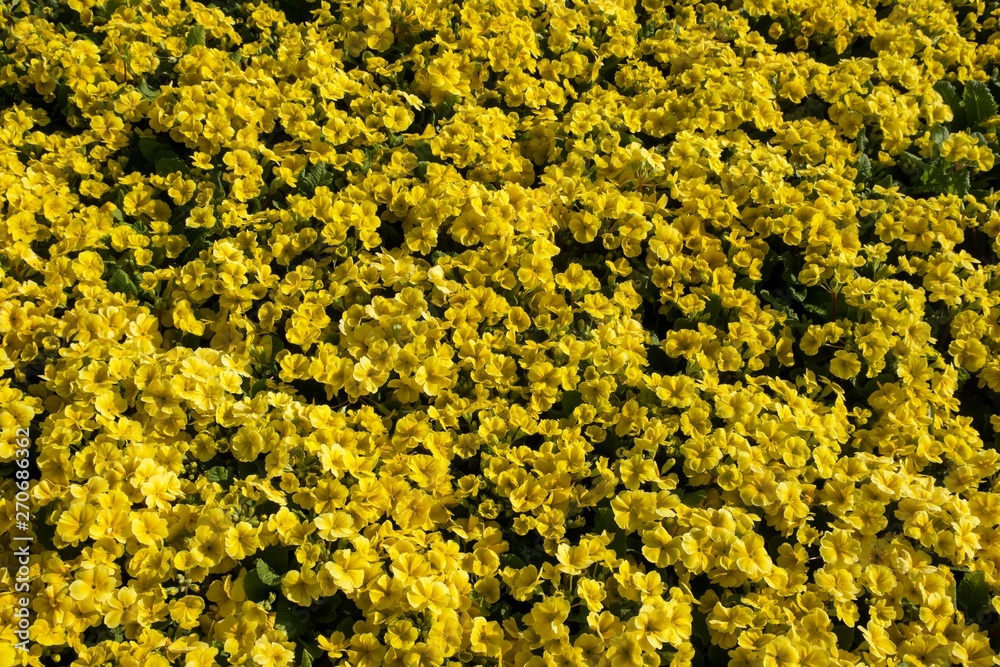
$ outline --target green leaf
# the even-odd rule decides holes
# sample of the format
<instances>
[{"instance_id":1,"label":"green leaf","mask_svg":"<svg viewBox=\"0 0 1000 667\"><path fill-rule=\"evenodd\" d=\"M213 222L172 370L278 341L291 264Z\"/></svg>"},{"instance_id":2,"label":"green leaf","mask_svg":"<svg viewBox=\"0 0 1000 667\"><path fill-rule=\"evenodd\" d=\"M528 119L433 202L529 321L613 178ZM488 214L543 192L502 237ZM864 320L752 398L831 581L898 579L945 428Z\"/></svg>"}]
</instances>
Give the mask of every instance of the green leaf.
<instances>
[{"instance_id":1,"label":"green leaf","mask_svg":"<svg viewBox=\"0 0 1000 667\"><path fill-rule=\"evenodd\" d=\"M858 183L863 183L869 180L872 175L872 166L871 161L868 156L864 154L860 154L857 159L855 166L857 173L854 181Z\"/></svg>"},{"instance_id":2,"label":"green leaf","mask_svg":"<svg viewBox=\"0 0 1000 667\"><path fill-rule=\"evenodd\" d=\"M168 145L153 139L144 138L140 138L138 144L140 152L148 162L155 164L158 154L163 151L170 150Z\"/></svg>"},{"instance_id":3,"label":"green leaf","mask_svg":"<svg viewBox=\"0 0 1000 667\"><path fill-rule=\"evenodd\" d=\"M272 353L269 362L273 362L277 354L284 349L284 343L281 337L277 336L273 334L267 334L271 341L271 347Z\"/></svg>"},{"instance_id":4,"label":"green leaf","mask_svg":"<svg viewBox=\"0 0 1000 667\"><path fill-rule=\"evenodd\" d=\"M262 559L258 558L256 564L256 572L261 581L264 585L272 588L280 586L283 578L277 573Z\"/></svg>"},{"instance_id":5,"label":"green leaf","mask_svg":"<svg viewBox=\"0 0 1000 667\"><path fill-rule=\"evenodd\" d=\"M264 560L276 573L284 573L288 571L289 567L289 554L288 549L285 545L277 544L268 547L260 552L260 558Z\"/></svg>"},{"instance_id":6,"label":"green leaf","mask_svg":"<svg viewBox=\"0 0 1000 667\"><path fill-rule=\"evenodd\" d=\"M206 40L206 32L204 27L200 25L195 25L189 29L186 38L186 45L188 50L197 45L205 46Z\"/></svg>"},{"instance_id":7,"label":"green leaf","mask_svg":"<svg viewBox=\"0 0 1000 667\"><path fill-rule=\"evenodd\" d=\"M867 132L865 128L862 128L856 139L859 153L864 154L869 143L869 140L867 136Z\"/></svg>"},{"instance_id":8,"label":"green leaf","mask_svg":"<svg viewBox=\"0 0 1000 667\"><path fill-rule=\"evenodd\" d=\"M829 313L828 309L820 305L813 303L807 302L803 304L804 309L808 312L819 317L824 318L828 317L830 313Z\"/></svg>"},{"instance_id":9,"label":"green leaf","mask_svg":"<svg viewBox=\"0 0 1000 667\"><path fill-rule=\"evenodd\" d=\"M205 476L208 481L222 484L230 480L230 475L229 470L221 466L216 466L206 471Z\"/></svg>"},{"instance_id":10,"label":"green leaf","mask_svg":"<svg viewBox=\"0 0 1000 667\"><path fill-rule=\"evenodd\" d=\"M210 229L201 229L194 233L188 236L190 245L184 252L180 259L180 263L184 264L196 257L204 250L211 245L211 237L212 233ZM195 230L185 230L188 232L195 232Z\"/></svg>"},{"instance_id":11,"label":"green leaf","mask_svg":"<svg viewBox=\"0 0 1000 667\"><path fill-rule=\"evenodd\" d=\"M941 146L944 140L948 138L950 134L948 128L941 124L935 124L930 131L930 138L935 148L940 149Z\"/></svg>"},{"instance_id":12,"label":"green leaf","mask_svg":"<svg viewBox=\"0 0 1000 667\"><path fill-rule=\"evenodd\" d=\"M996 115L998 107L986 84L979 81L972 80L966 83L963 98L963 107L969 124L975 126Z\"/></svg>"},{"instance_id":13,"label":"green leaf","mask_svg":"<svg viewBox=\"0 0 1000 667\"><path fill-rule=\"evenodd\" d=\"M702 646L707 646L711 645L711 640L707 623L707 616L695 608L692 612L692 636L700 640Z\"/></svg>"},{"instance_id":14,"label":"green leaf","mask_svg":"<svg viewBox=\"0 0 1000 667\"><path fill-rule=\"evenodd\" d=\"M300 667L311 667L316 659L323 655L323 652L315 641L300 641L299 644L302 650L302 655L299 664Z\"/></svg>"},{"instance_id":15,"label":"green leaf","mask_svg":"<svg viewBox=\"0 0 1000 667\"><path fill-rule=\"evenodd\" d=\"M305 196L312 197L317 187L330 185L333 178L333 173L328 171L326 162L319 162L305 170L303 174L298 177L297 190Z\"/></svg>"},{"instance_id":16,"label":"green leaf","mask_svg":"<svg viewBox=\"0 0 1000 667\"><path fill-rule=\"evenodd\" d=\"M506 553L500 557L500 562L502 567L522 568L525 566L525 562L521 558L514 554Z\"/></svg>"},{"instance_id":17,"label":"green leaf","mask_svg":"<svg viewBox=\"0 0 1000 667\"><path fill-rule=\"evenodd\" d=\"M788 542L787 538L781 535L776 535L767 541L767 551L775 558L779 552L780 547L784 544Z\"/></svg>"},{"instance_id":18,"label":"green leaf","mask_svg":"<svg viewBox=\"0 0 1000 667\"><path fill-rule=\"evenodd\" d=\"M953 85L949 82L944 80L939 80L933 87L935 91L939 93L946 104L952 109L955 122L959 125L964 125L964 112L961 100Z\"/></svg>"},{"instance_id":19,"label":"green leaf","mask_svg":"<svg viewBox=\"0 0 1000 667\"><path fill-rule=\"evenodd\" d=\"M137 86L137 89L145 98L150 99L157 97L161 91L152 89L149 84L144 77Z\"/></svg>"},{"instance_id":20,"label":"green leaf","mask_svg":"<svg viewBox=\"0 0 1000 667\"><path fill-rule=\"evenodd\" d=\"M433 151L429 142L422 140L411 147L412 152L417 156L418 161L429 162L434 156Z\"/></svg>"},{"instance_id":21,"label":"green leaf","mask_svg":"<svg viewBox=\"0 0 1000 667\"><path fill-rule=\"evenodd\" d=\"M608 506L601 506L596 509L596 516L595 527L597 531L604 531L613 532L619 529L614 518L613 510Z\"/></svg>"},{"instance_id":22,"label":"green leaf","mask_svg":"<svg viewBox=\"0 0 1000 667\"><path fill-rule=\"evenodd\" d=\"M344 617L341 621L337 626L336 631L344 633L347 636L351 636L353 633L353 627L356 620L350 617Z\"/></svg>"},{"instance_id":23,"label":"green leaf","mask_svg":"<svg viewBox=\"0 0 1000 667\"><path fill-rule=\"evenodd\" d=\"M855 628L844 625L837 624L833 626L833 631L837 638L838 647L842 650L846 651L850 651L853 647L855 639Z\"/></svg>"},{"instance_id":24,"label":"green leaf","mask_svg":"<svg viewBox=\"0 0 1000 667\"><path fill-rule=\"evenodd\" d=\"M971 186L971 176L968 169L962 169L953 172L948 187L948 193L963 197L968 193Z\"/></svg>"},{"instance_id":25,"label":"green leaf","mask_svg":"<svg viewBox=\"0 0 1000 667\"><path fill-rule=\"evenodd\" d=\"M119 268L116 267L107 283L109 290L131 296L137 296L138 290L136 286L126 273Z\"/></svg>"},{"instance_id":26,"label":"green leaf","mask_svg":"<svg viewBox=\"0 0 1000 667\"><path fill-rule=\"evenodd\" d=\"M248 600L255 602L260 602L267 599L270 592L269 588L263 584L255 568L249 571L244 579L244 589Z\"/></svg>"},{"instance_id":27,"label":"green leaf","mask_svg":"<svg viewBox=\"0 0 1000 667\"><path fill-rule=\"evenodd\" d=\"M907 151L903 151L897 159L900 168L905 172L912 175L922 173L926 168L926 164L923 159L916 155Z\"/></svg>"},{"instance_id":28,"label":"green leaf","mask_svg":"<svg viewBox=\"0 0 1000 667\"><path fill-rule=\"evenodd\" d=\"M790 304L782 298L765 289L760 289L759 293L762 300L786 314L791 319L798 319L798 315L792 308Z\"/></svg>"},{"instance_id":29,"label":"green leaf","mask_svg":"<svg viewBox=\"0 0 1000 667\"><path fill-rule=\"evenodd\" d=\"M295 605L282 597L276 603L275 625L284 629L289 639L294 640L308 630L310 626L308 612L304 609Z\"/></svg>"},{"instance_id":30,"label":"green leaf","mask_svg":"<svg viewBox=\"0 0 1000 667\"><path fill-rule=\"evenodd\" d=\"M682 496L681 501L689 507L700 507L705 500L707 493L705 489L697 489Z\"/></svg>"},{"instance_id":31,"label":"green leaf","mask_svg":"<svg viewBox=\"0 0 1000 667\"><path fill-rule=\"evenodd\" d=\"M598 531L606 531L614 537L610 545L619 558L624 558L628 552L626 532L620 528L615 520L613 510L608 506L599 506L596 511L596 517L595 526Z\"/></svg>"},{"instance_id":32,"label":"green leaf","mask_svg":"<svg viewBox=\"0 0 1000 667\"><path fill-rule=\"evenodd\" d=\"M315 610L313 615L317 623L324 624L331 624L336 622L344 615L340 609L342 596L340 594L325 598L319 603L319 607Z\"/></svg>"},{"instance_id":33,"label":"green leaf","mask_svg":"<svg viewBox=\"0 0 1000 667\"><path fill-rule=\"evenodd\" d=\"M561 404L562 403L563 416L568 416L572 414L576 407L583 403L581 392L573 390L575 391L567 391L563 392Z\"/></svg>"},{"instance_id":34,"label":"green leaf","mask_svg":"<svg viewBox=\"0 0 1000 667\"><path fill-rule=\"evenodd\" d=\"M965 574L957 585L956 592L956 602L958 607L968 617L976 615L987 607L989 603L989 587L985 579L985 574L981 571L974 571Z\"/></svg>"},{"instance_id":35,"label":"green leaf","mask_svg":"<svg viewBox=\"0 0 1000 667\"><path fill-rule=\"evenodd\" d=\"M946 187L949 181L951 167L943 159L938 157L933 159L927 168L921 175L920 181L930 189L938 191L943 191Z\"/></svg>"},{"instance_id":36,"label":"green leaf","mask_svg":"<svg viewBox=\"0 0 1000 667\"><path fill-rule=\"evenodd\" d=\"M158 154L155 163L155 171L157 175L164 176L177 172L187 172L187 165L175 152L171 155L166 155L173 151L164 151Z\"/></svg>"},{"instance_id":37,"label":"green leaf","mask_svg":"<svg viewBox=\"0 0 1000 667\"><path fill-rule=\"evenodd\" d=\"M722 298L717 294L712 294L709 299L704 312L708 313L711 320L716 320L722 309Z\"/></svg>"},{"instance_id":38,"label":"green leaf","mask_svg":"<svg viewBox=\"0 0 1000 667\"><path fill-rule=\"evenodd\" d=\"M609 606L609 610L615 615L624 620L630 619L635 616L639 608L639 603L635 601L626 599L622 599L612 603Z\"/></svg>"}]
</instances>

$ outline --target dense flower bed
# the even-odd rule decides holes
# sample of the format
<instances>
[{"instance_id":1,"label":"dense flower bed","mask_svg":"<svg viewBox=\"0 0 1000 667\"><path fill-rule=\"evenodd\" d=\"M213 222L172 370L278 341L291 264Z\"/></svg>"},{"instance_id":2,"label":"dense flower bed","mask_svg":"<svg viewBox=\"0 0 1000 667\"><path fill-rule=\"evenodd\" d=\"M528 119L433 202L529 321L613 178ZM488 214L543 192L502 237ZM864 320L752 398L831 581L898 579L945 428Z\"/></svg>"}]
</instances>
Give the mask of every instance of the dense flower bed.
<instances>
[{"instance_id":1,"label":"dense flower bed","mask_svg":"<svg viewBox=\"0 0 1000 667\"><path fill-rule=\"evenodd\" d=\"M0 202L1 531L15 533L17 428L29 428L32 469L31 652L18 649L15 542L1 544L0 664L144 667L234 665L596 667L998 665L1000 593L1000 225L997 1L735 0L731 1L375 0L336 3L157 0L8 0L0 4Z\"/></svg>"}]
</instances>

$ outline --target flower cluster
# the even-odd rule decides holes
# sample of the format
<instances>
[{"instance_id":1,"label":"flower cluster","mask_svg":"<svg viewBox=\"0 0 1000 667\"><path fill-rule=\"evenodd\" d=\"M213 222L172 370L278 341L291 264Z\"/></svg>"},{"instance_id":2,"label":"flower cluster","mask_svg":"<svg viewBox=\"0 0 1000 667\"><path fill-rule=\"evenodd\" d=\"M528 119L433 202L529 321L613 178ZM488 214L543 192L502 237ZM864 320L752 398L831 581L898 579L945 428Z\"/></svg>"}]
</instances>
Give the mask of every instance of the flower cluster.
<instances>
[{"instance_id":1,"label":"flower cluster","mask_svg":"<svg viewBox=\"0 0 1000 667\"><path fill-rule=\"evenodd\" d=\"M31 649L16 647L12 567L0 573L0 665L458 667L931 666L1000 664L1000 201L998 5L993 2L811 0L453 1L19 0L0 10L0 464L12 468L17 428L33 430ZM0 482L0 533L15 526L12 475Z\"/></svg>"}]
</instances>

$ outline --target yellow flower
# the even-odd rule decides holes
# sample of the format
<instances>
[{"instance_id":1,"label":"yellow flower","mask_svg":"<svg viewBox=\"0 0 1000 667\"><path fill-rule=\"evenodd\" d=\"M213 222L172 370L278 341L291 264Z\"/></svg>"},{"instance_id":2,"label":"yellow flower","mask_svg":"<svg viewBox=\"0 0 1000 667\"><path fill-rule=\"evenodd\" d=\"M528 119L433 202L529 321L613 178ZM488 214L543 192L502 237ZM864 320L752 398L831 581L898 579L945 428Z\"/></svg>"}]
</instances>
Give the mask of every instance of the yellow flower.
<instances>
[{"instance_id":1,"label":"yellow flower","mask_svg":"<svg viewBox=\"0 0 1000 667\"><path fill-rule=\"evenodd\" d=\"M763 538L754 532L734 541L730 551L730 556L737 568L754 581L760 580L774 566L766 550Z\"/></svg>"},{"instance_id":2,"label":"yellow flower","mask_svg":"<svg viewBox=\"0 0 1000 667\"><path fill-rule=\"evenodd\" d=\"M315 573L308 569L300 570L293 569L287 572L282 579L281 590L287 599L302 607L308 607L321 596L322 587Z\"/></svg>"},{"instance_id":3,"label":"yellow flower","mask_svg":"<svg viewBox=\"0 0 1000 667\"><path fill-rule=\"evenodd\" d=\"M820 541L820 555L829 566L848 565L858 562L861 547L860 543L849 530L835 529L822 537Z\"/></svg>"},{"instance_id":4,"label":"yellow flower","mask_svg":"<svg viewBox=\"0 0 1000 667\"><path fill-rule=\"evenodd\" d=\"M555 640L566 635L567 631L566 627L563 623L568 617L570 609L570 604L564 597L558 596L556 597L547 597L543 600L534 604L531 611L525 620L536 633L545 641Z\"/></svg>"},{"instance_id":5,"label":"yellow flower","mask_svg":"<svg viewBox=\"0 0 1000 667\"><path fill-rule=\"evenodd\" d=\"M196 627L200 616L205 607L204 599L198 596L188 595L171 603L170 608L170 616L182 629L190 629Z\"/></svg>"},{"instance_id":6,"label":"yellow flower","mask_svg":"<svg viewBox=\"0 0 1000 667\"><path fill-rule=\"evenodd\" d=\"M225 551L228 556L238 561L243 559L255 552L259 545L259 541L257 537L257 530L247 522L242 521L227 530L225 536Z\"/></svg>"},{"instance_id":7,"label":"yellow flower","mask_svg":"<svg viewBox=\"0 0 1000 667\"><path fill-rule=\"evenodd\" d=\"M448 607L452 598L449 588L444 582L437 581L430 577L421 577L413 581L406 596L407 602L416 609L420 610L428 608L437 613Z\"/></svg>"},{"instance_id":8,"label":"yellow flower","mask_svg":"<svg viewBox=\"0 0 1000 667\"><path fill-rule=\"evenodd\" d=\"M470 647L473 652L483 654L492 657L499 655L502 648L501 643L503 639L503 631L499 623L495 621L488 621L482 617L474 617L470 640Z\"/></svg>"},{"instance_id":9,"label":"yellow flower","mask_svg":"<svg viewBox=\"0 0 1000 667\"><path fill-rule=\"evenodd\" d=\"M250 654L254 663L262 667L290 667L294 659L294 652L290 647L295 646L290 642L275 642L265 636L260 636L254 644Z\"/></svg>"},{"instance_id":10,"label":"yellow flower","mask_svg":"<svg viewBox=\"0 0 1000 667\"><path fill-rule=\"evenodd\" d=\"M330 594L338 589L350 594L356 589L361 587L364 581L367 564L365 557L360 553L350 550L337 550L333 556L333 560L324 565L318 576L319 583L325 593Z\"/></svg>"},{"instance_id":11,"label":"yellow flower","mask_svg":"<svg viewBox=\"0 0 1000 667\"><path fill-rule=\"evenodd\" d=\"M89 536L90 526L97 516L97 510L92 506L85 503L75 502L59 518L56 529L57 535L67 543L74 544Z\"/></svg>"},{"instance_id":12,"label":"yellow flower","mask_svg":"<svg viewBox=\"0 0 1000 667\"><path fill-rule=\"evenodd\" d=\"M211 155L200 151L194 153L192 161L192 164L199 169L207 171L213 168Z\"/></svg>"},{"instance_id":13,"label":"yellow flower","mask_svg":"<svg viewBox=\"0 0 1000 667\"><path fill-rule=\"evenodd\" d=\"M952 341L949 346L948 350L954 359L955 363L969 371L974 372L980 370L987 362L989 353L986 347L981 341L973 339L958 339Z\"/></svg>"},{"instance_id":14,"label":"yellow flower","mask_svg":"<svg viewBox=\"0 0 1000 667\"><path fill-rule=\"evenodd\" d=\"M168 534L168 526L166 521L154 511L143 511L135 514L131 520L131 527L132 533L136 540L142 545L151 546L162 544L162 540L166 538Z\"/></svg>"},{"instance_id":15,"label":"yellow flower","mask_svg":"<svg viewBox=\"0 0 1000 667\"><path fill-rule=\"evenodd\" d=\"M414 117L413 112L402 106L391 106L385 113L383 117L383 122L386 128L393 132L401 132L405 130L412 124Z\"/></svg>"},{"instance_id":16,"label":"yellow flower","mask_svg":"<svg viewBox=\"0 0 1000 667\"><path fill-rule=\"evenodd\" d=\"M800 663L800 654L789 638L785 636L777 636L768 642L764 648L762 659L762 663L764 667L797 667Z\"/></svg>"},{"instance_id":17,"label":"yellow flower","mask_svg":"<svg viewBox=\"0 0 1000 667\"><path fill-rule=\"evenodd\" d=\"M68 591L71 598L77 601L89 600L99 604L105 602L114 595L116 584L110 568L103 566L99 566L94 568L81 570L76 574L76 578L69 587Z\"/></svg>"},{"instance_id":18,"label":"yellow flower","mask_svg":"<svg viewBox=\"0 0 1000 667\"><path fill-rule=\"evenodd\" d=\"M463 96L470 93L468 82L464 80L462 69L463 59L458 53L445 53L435 58L428 66L426 71L431 90L431 102L435 105L440 104L446 96L451 95Z\"/></svg>"},{"instance_id":19,"label":"yellow flower","mask_svg":"<svg viewBox=\"0 0 1000 667\"><path fill-rule=\"evenodd\" d=\"M452 374L452 362L438 356L431 356L422 362L415 372L413 379L423 392L432 396L436 396L443 390L451 387L455 383Z\"/></svg>"},{"instance_id":20,"label":"yellow flower","mask_svg":"<svg viewBox=\"0 0 1000 667\"><path fill-rule=\"evenodd\" d=\"M836 376L842 379L849 379L856 376L860 370L861 366L860 360L856 354L838 349L830 363L830 370Z\"/></svg>"}]
</instances>

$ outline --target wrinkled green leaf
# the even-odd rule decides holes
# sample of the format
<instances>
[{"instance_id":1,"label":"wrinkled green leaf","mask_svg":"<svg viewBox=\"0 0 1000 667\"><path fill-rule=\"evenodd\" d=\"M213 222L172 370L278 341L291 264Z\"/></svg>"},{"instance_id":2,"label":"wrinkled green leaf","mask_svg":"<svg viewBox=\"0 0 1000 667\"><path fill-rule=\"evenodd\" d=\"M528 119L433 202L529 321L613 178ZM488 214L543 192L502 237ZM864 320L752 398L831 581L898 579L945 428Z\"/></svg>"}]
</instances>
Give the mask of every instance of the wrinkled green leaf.
<instances>
[{"instance_id":1,"label":"wrinkled green leaf","mask_svg":"<svg viewBox=\"0 0 1000 667\"><path fill-rule=\"evenodd\" d=\"M299 644L302 650L302 656L299 663L300 667L311 667L316 659L322 656L324 652L319 647L315 641L300 641Z\"/></svg>"},{"instance_id":2,"label":"wrinkled green leaf","mask_svg":"<svg viewBox=\"0 0 1000 667\"><path fill-rule=\"evenodd\" d=\"M944 102L952 109L955 122L960 125L964 125L964 114L962 101L954 87L950 82L942 80L934 84L933 89L940 94Z\"/></svg>"},{"instance_id":3,"label":"wrinkled green leaf","mask_svg":"<svg viewBox=\"0 0 1000 667\"><path fill-rule=\"evenodd\" d=\"M289 639L293 640L301 635L308 630L310 626L308 612L304 609L295 605L284 598L280 598L276 604L275 625L284 629Z\"/></svg>"},{"instance_id":4,"label":"wrinkled green leaf","mask_svg":"<svg viewBox=\"0 0 1000 667\"><path fill-rule=\"evenodd\" d=\"M277 544L268 547L261 551L259 555L275 572L282 573L287 572L289 568L289 556L288 547L281 544Z\"/></svg>"},{"instance_id":5,"label":"wrinkled green leaf","mask_svg":"<svg viewBox=\"0 0 1000 667\"><path fill-rule=\"evenodd\" d=\"M704 503L707 493L705 489L698 489L683 495L681 499L684 504L690 507L699 507Z\"/></svg>"},{"instance_id":6,"label":"wrinkled green leaf","mask_svg":"<svg viewBox=\"0 0 1000 667\"><path fill-rule=\"evenodd\" d=\"M141 138L138 142L139 151L148 162L155 164L158 155L162 152L170 150L170 147L166 144L153 139Z\"/></svg>"},{"instance_id":7,"label":"wrinkled green leaf","mask_svg":"<svg viewBox=\"0 0 1000 667\"><path fill-rule=\"evenodd\" d=\"M985 575L981 570L965 573L956 588L956 602L958 607L967 616L973 616L986 608L989 603L989 587L985 579Z\"/></svg>"},{"instance_id":8,"label":"wrinkled green leaf","mask_svg":"<svg viewBox=\"0 0 1000 667\"><path fill-rule=\"evenodd\" d=\"M262 583L266 586L271 587L279 587L283 578L276 572L263 559L257 558L255 570Z\"/></svg>"},{"instance_id":9,"label":"wrinkled green leaf","mask_svg":"<svg viewBox=\"0 0 1000 667\"><path fill-rule=\"evenodd\" d=\"M707 622L707 616L695 608L692 612L692 636L700 641L702 646L707 646L711 644L711 640Z\"/></svg>"},{"instance_id":10,"label":"wrinkled green leaf","mask_svg":"<svg viewBox=\"0 0 1000 667\"><path fill-rule=\"evenodd\" d=\"M155 170L158 175L165 176L177 172L185 172L187 169L187 164L174 153L173 155L165 155L169 151L164 151L158 154L155 164Z\"/></svg>"},{"instance_id":11,"label":"wrinkled green leaf","mask_svg":"<svg viewBox=\"0 0 1000 667\"><path fill-rule=\"evenodd\" d=\"M963 108L967 120L970 126L976 126L997 114L997 105L985 83L973 80L966 83L963 98Z\"/></svg>"},{"instance_id":12,"label":"wrinkled green leaf","mask_svg":"<svg viewBox=\"0 0 1000 667\"><path fill-rule=\"evenodd\" d=\"M561 403L564 417L572 414L576 407L583 403L582 394L576 390L563 392Z\"/></svg>"},{"instance_id":13,"label":"wrinkled green leaf","mask_svg":"<svg viewBox=\"0 0 1000 667\"><path fill-rule=\"evenodd\" d=\"M930 131L930 137L933 144L936 148L940 149L941 145L945 139L947 139L950 135L948 128L941 124L935 124Z\"/></svg>"},{"instance_id":14,"label":"wrinkled green leaf","mask_svg":"<svg viewBox=\"0 0 1000 667\"><path fill-rule=\"evenodd\" d=\"M204 46L206 42L206 32L204 27L200 25L197 25L190 28L186 37L186 45L188 50L195 46L199 45Z\"/></svg>"},{"instance_id":15,"label":"wrinkled green leaf","mask_svg":"<svg viewBox=\"0 0 1000 667\"><path fill-rule=\"evenodd\" d=\"M244 578L244 589L248 600L255 602L260 602L268 598L270 590L261 580L256 570L250 570Z\"/></svg>"},{"instance_id":16,"label":"wrinkled green leaf","mask_svg":"<svg viewBox=\"0 0 1000 667\"><path fill-rule=\"evenodd\" d=\"M948 193L963 197L968 193L971 186L971 176L969 169L961 169L953 173L948 186Z\"/></svg>"},{"instance_id":17,"label":"wrinkled green leaf","mask_svg":"<svg viewBox=\"0 0 1000 667\"><path fill-rule=\"evenodd\" d=\"M144 77L137 86L137 90L145 97L149 99L155 98L160 94L160 90L153 89Z\"/></svg>"},{"instance_id":18,"label":"wrinkled green leaf","mask_svg":"<svg viewBox=\"0 0 1000 667\"><path fill-rule=\"evenodd\" d=\"M595 525L598 532L606 531L614 537L610 545L619 557L624 558L628 552L626 532L619 527L614 517L614 513L610 506L599 506L596 510L596 518Z\"/></svg>"},{"instance_id":19,"label":"wrinkled green leaf","mask_svg":"<svg viewBox=\"0 0 1000 667\"><path fill-rule=\"evenodd\" d=\"M525 564L523 560L515 554L505 553L500 558L501 567L523 568Z\"/></svg>"},{"instance_id":20,"label":"wrinkled green leaf","mask_svg":"<svg viewBox=\"0 0 1000 667\"><path fill-rule=\"evenodd\" d=\"M855 167L857 170L857 174L854 182L863 183L869 180L872 175L872 167L871 162L868 156L864 154L860 154L856 162Z\"/></svg>"},{"instance_id":21,"label":"wrinkled green leaf","mask_svg":"<svg viewBox=\"0 0 1000 667\"><path fill-rule=\"evenodd\" d=\"M227 468L220 466L216 466L206 471L205 476L208 481L222 484L230 479L230 473Z\"/></svg>"},{"instance_id":22,"label":"wrinkled green leaf","mask_svg":"<svg viewBox=\"0 0 1000 667\"><path fill-rule=\"evenodd\" d=\"M850 651L853 647L855 639L855 628L846 626L847 625L835 624L833 630L833 631L837 638L838 647L842 650L846 651Z\"/></svg>"},{"instance_id":23,"label":"wrinkled green leaf","mask_svg":"<svg viewBox=\"0 0 1000 667\"><path fill-rule=\"evenodd\" d=\"M926 164L922 158L907 151L903 151L896 160L903 171L912 175L922 173L926 168Z\"/></svg>"},{"instance_id":24,"label":"wrinkled green leaf","mask_svg":"<svg viewBox=\"0 0 1000 667\"><path fill-rule=\"evenodd\" d=\"M109 290L131 296L135 296L139 293L135 284L127 274L119 268L116 267L107 283Z\"/></svg>"},{"instance_id":25,"label":"wrinkled green leaf","mask_svg":"<svg viewBox=\"0 0 1000 667\"><path fill-rule=\"evenodd\" d=\"M333 178L333 172L329 172L326 162L320 162L306 169L298 178L297 189L301 194L311 197L315 192L316 188L323 186L329 186Z\"/></svg>"}]
</instances>

